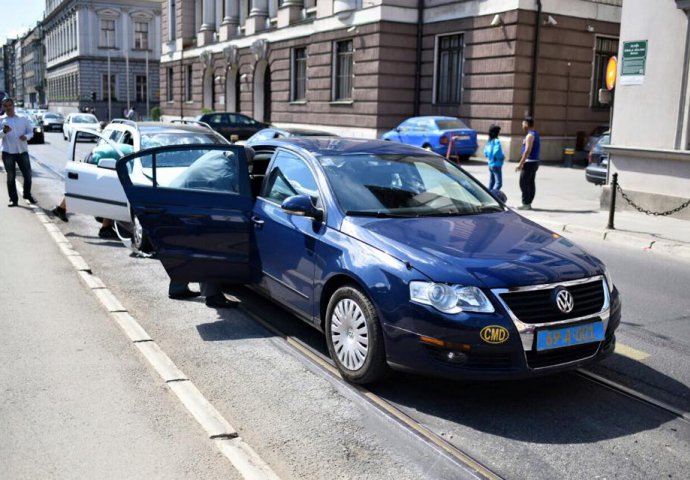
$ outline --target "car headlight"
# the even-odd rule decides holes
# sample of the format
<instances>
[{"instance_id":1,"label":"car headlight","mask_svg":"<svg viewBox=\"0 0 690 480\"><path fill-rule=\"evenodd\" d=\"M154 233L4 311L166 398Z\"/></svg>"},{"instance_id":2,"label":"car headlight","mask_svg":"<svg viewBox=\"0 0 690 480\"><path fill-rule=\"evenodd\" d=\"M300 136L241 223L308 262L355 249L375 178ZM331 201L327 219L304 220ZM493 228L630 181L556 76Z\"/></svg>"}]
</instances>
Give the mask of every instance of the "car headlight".
<instances>
[{"instance_id":1,"label":"car headlight","mask_svg":"<svg viewBox=\"0 0 690 480\"><path fill-rule=\"evenodd\" d=\"M610 293L612 293L614 288L613 280L609 271L608 268L604 267L604 274L607 285Z\"/></svg>"},{"instance_id":2,"label":"car headlight","mask_svg":"<svg viewBox=\"0 0 690 480\"><path fill-rule=\"evenodd\" d=\"M429 282L414 281L410 283L410 298L412 302L429 305L444 313L452 314L459 313L464 311L468 312L491 313L495 311L493 306L487 297L479 288L472 286L449 285Z\"/></svg>"}]
</instances>

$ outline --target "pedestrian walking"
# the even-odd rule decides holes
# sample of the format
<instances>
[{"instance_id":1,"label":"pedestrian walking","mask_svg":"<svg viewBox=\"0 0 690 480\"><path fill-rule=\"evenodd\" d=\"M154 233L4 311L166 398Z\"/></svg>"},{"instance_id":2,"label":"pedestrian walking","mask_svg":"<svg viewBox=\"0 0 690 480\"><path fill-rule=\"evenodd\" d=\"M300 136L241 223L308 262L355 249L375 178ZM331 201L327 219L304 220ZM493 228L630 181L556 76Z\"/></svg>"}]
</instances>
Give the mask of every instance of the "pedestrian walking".
<instances>
[{"instance_id":1,"label":"pedestrian walking","mask_svg":"<svg viewBox=\"0 0 690 480\"><path fill-rule=\"evenodd\" d=\"M16 185L16 169L18 165L23 177L23 198L32 203L36 203L31 194L32 174L27 142L33 137L33 127L29 118L16 115L14 101L10 98L6 98L1 101L5 113L0 119L1 128L0 137L2 144L2 158L7 178L7 186L9 197L9 207L16 207L18 203L18 195Z\"/></svg>"},{"instance_id":2,"label":"pedestrian walking","mask_svg":"<svg viewBox=\"0 0 690 480\"><path fill-rule=\"evenodd\" d=\"M136 118L136 112L134 108L135 107L131 107L127 113L126 116L127 119L130 120L134 121Z\"/></svg>"},{"instance_id":3,"label":"pedestrian walking","mask_svg":"<svg viewBox=\"0 0 690 480\"><path fill-rule=\"evenodd\" d=\"M520 187L522 194L522 205L516 207L520 210L531 210L533 201L536 193L536 183L535 185L536 173L539 167L540 147L540 136L535 128L534 119L531 117L526 117L522 123L522 127L526 135L522 145L521 158L516 168L516 172L520 172Z\"/></svg>"},{"instance_id":4,"label":"pedestrian walking","mask_svg":"<svg viewBox=\"0 0 690 480\"><path fill-rule=\"evenodd\" d=\"M488 132L489 138L484 149L484 155L488 160L488 166L490 175L489 190L501 190L502 186L502 168L505 157L502 148L500 140L498 137L500 133L500 127L496 125L491 125Z\"/></svg>"}]
</instances>

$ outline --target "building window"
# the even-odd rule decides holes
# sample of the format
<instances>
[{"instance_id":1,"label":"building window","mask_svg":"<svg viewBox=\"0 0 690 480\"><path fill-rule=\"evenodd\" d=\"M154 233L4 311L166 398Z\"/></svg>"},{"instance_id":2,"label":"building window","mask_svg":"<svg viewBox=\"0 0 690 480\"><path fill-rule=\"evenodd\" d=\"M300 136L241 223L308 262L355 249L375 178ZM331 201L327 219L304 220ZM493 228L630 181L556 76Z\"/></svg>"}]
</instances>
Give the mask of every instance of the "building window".
<instances>
[{"instance_id":1,"label":"building window","mask_svg":"<svg viewBox=\"0 0 690 480\"><path fill-rule=\"evenodd\" d=\"M599 102L599 97L598 93L599 89L606 88L606 71L608 62L611 57L617 55L619 40L614 38L596 37L593 65L591 100L591 108L609 108L609 105L603 104Z\"/></svg>"},{"instance_id":2,"label":"building window","mask_svg":"<svg viewBox=\"0 0 690 480\"><path fill-rule=\"evenodd\" d=\"M191 102L193 98L192 93L193 71L193 65L187 65L186 73L185 92L185 101Z\"/></svg>"},{"instance_id":3,"label":"building window","mask_svg":"<svg viewBox=\"0 0 690 480\"><path fill-rule=\"evenodd\" d=\"M108 75L103 73L102 78L102 91L101 97L103 101L107 101L110 95L110 100L115 101L117 96L116 93L116 86L115 75L113 74L110 75L110 83L108 83ZM110 90L108 89L108 85L110 85Z\"/></svg>"},{"instance_id":4,"label":"building window","mask_svg":"<svg viewBox=\"0 0 690 480\"><path fill-rule=\"evenodd\" d=\"M294 48L292 52L291 83L291 101L306 101L307 61L306 47L301 48Z\"/></svg>"},{"instance_id":5,"label":"building window","mask_svg":"<svg viewBox=\"0 0 690 480\"><path fill-rule=\"evenodd\" d=\"M148 22L135 22L135 29L134 36L135 34L134 43L134 48L136 49L147 50L149 45L148 38L148 34L149 26Z\"/></svg>"},{"instance_id":6,"label":"building window","mask_svg":"<svg viewBox=\"0 0 690 480\"><path fill-rule=\"evenodd\" d=\"M108 20L102 19L100 22L101 27L100 34L100 46L107 48L115 48L115 20Z\"/></svg>"},{"instance_id":7,"label":"building window","mask_svg":"<svg viewBox=\"0 0 690 480\"><path fill-rule=\"evenodd\" d=\"M453 35L443 36L438 38L436 65L436 103L441 104L461 104L462 80L463 46L463 34Z\"/></svg>"},{"instance_id":8,"label":"building window","mask_svg":"<svg viewBox=\"0 0 690 480\"><path fill-rule=\"evenodd\" d=\"M136 101L141 103L146 102L147 98L147 77L144 75L137 75L135 80L136 96Z\"/></svg>"},{"instance_id":9,"label":"building window","mask_svg":"<svg viewBox=\"0 0 690 480\"><path fill-rule=\"evenodd\" d=\"M352 95L354 75L353 64L353 40L342 41L336 42L335 47L334 72L333 77L334 88L333 91L333 100L338 101L343 101L352 100Z\"/></svg>"},{"instance_id":10,"label":"building window","mask_svg":"<svg viewBox=\"0 0 690 480\"><path fill-rule=\"evenodd\" d=\"M167 68L167 72L166 93L166 97L169 102L171 102L174 100L173 79L173 68Z\"/></svg>"}]
</instances>

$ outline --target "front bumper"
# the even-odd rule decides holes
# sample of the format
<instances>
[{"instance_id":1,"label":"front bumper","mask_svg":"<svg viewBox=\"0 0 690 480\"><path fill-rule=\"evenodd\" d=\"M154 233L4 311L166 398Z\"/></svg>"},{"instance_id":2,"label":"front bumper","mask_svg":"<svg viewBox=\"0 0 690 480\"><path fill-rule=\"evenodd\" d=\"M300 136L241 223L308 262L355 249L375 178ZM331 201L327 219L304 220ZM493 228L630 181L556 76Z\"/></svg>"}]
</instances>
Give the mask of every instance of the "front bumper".
<instances>
[{"instance_id":1,"label":"front bumper","mask_svg":"<svg viewBox=\"0 0 690 480\"><path fill-rule=\"evenodd\" d=\"M493 315L468 315L460 321L439 313L434 313L422 306L413 306L415 320L409 318L395 324L384 324L388 365L395 369L454 379L489 380L527 378L571 370L600 361L615 350L615 332L621 319L621 305L618 293L615 289L607 300L606 308L595 316L556 323L551 326L560 327L602 321L605 333L603 341L583 344L539 352L535 350L535 331L545 327L516 323L509 310L502 307ZM486 325L496 325L508 330L511 334L503 344L489 344L481 339L480 331ZM446 342L444 346L432 345L421 341L422 335Z\"/></svg>"}]
</instances>

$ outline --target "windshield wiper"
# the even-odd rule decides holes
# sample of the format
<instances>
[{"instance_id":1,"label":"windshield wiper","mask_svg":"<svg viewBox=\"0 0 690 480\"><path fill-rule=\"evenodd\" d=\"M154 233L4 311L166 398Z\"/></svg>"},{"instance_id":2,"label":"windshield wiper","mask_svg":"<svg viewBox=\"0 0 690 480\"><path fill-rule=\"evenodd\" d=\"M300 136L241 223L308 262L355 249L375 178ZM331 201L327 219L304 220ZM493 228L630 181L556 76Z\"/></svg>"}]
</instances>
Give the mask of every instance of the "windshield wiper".
<instances>
[{"instance_id":1,"label":"windshield wiper","mask_svg":"<svg viewBox=\"0 0 690 480\"><path fill-rule=\"evenodd\" d=\"M345 212L346 215L351 216L371 217L380 218L415 218L419 217L419 214L401 214L383 211L362 211L350 210Z\"/></svg>"}]
</instances>

